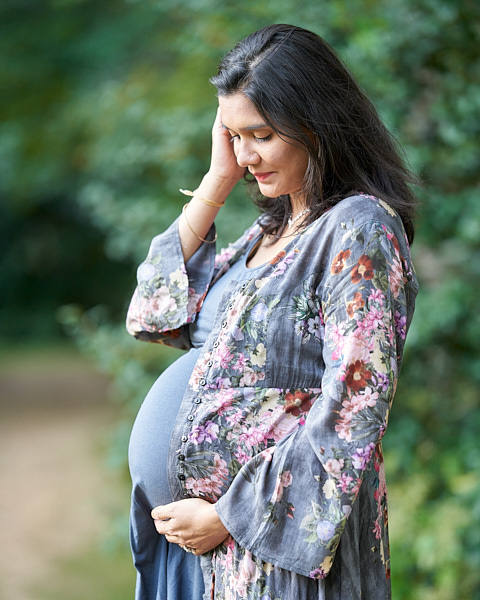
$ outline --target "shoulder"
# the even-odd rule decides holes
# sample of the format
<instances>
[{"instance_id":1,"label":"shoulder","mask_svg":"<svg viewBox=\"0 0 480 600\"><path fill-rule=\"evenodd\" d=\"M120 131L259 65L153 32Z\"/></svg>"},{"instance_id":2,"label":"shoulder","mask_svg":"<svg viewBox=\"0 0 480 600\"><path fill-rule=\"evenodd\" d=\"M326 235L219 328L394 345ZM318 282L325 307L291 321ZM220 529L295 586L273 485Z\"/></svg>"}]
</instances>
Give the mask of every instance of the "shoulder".
<instances>
[{"instance_id":1,"label":"shoulder","mask_svg":"<svg viewBox=\"0 0 480 600\"><path fill-rule=\"evenodd\" d=\"M402 220L398 214L386 201L370 195L362 194L357 194L344 199L330 209L308 228L315 236L308 236L333 244L339 240L344 239L347 233L361 230L366 236L370 230L373 234L377 229L387 230L403 242L406 238Z\"/></svg>"},{"instance_id":2,"label":"shoulder","mask_svg":"<svg viewBox=\"0 0 480 600\"><path fill-rule=\"evenodd\" d=\"M358 194L345 198L327 212L325 216L327 220L333 222L341 220L352 221L358 226L374 221L382 223L388 223L397 222L401 224L401 220L397 212L385 201L374 196L365 194Z\"/></svg>"}]
</instances>

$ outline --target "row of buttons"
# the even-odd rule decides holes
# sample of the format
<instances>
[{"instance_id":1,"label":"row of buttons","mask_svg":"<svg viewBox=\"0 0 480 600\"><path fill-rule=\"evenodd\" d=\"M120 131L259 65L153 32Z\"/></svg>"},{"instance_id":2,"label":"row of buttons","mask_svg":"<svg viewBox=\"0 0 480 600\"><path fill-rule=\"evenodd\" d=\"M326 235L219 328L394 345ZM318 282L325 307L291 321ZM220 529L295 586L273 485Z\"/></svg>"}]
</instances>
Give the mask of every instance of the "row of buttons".
<instances>
[{"instance_id":1,"label":"row of buttons","mask_svg":"<svg viewBox=\"0 0 480 600\"><path fill-rule=\"evenodd\" d=\"M180 481L186 481L186 475L181 472L176 475ZM199 379L199 385L205 386L207 382L205 378ZM188 440L188 436L184 434L181 438L182 443L186 443ZM184 461L186 457L184 454L177 455L180 462ZM195 404L199 404L202 402L201 398L197 397L193 400ZM222 328L226 329L228 325L228 321L222 321ZM217 339L213 344L213 348L218 348L220 343ZM212 367L214 362L210 359L207 363L207 367ZM191 423L194 419L194 415L190 414L187 418ZM241 287L242 291L248 287L248 283L243 283ZM234 302L231 302L228 307L231 310L234 306ZM184 495L188 495L186 491Z\"/></svg>"},{"instance_id":2,"label":"row of buttons","mask_svg":"<svg viewBox=\"0 0 480 600\"><path fill-rule=\"evenodd\" d=\"M183 473L181 472L177 474L177 476L180 481L185 481L186 477L187 476ZM179 454L177 458L181 462L185 460L186 456L183 454ZM184 434L181 438L182 443L186 443L188 440L188 436ZM193 400L195 404L199 404L202 402L201 398L197 397ZM191 423L194 419L194 415L190 414L187 418ZM184 495L188 495L185 491Z\"/></svg>"}]
</instances>

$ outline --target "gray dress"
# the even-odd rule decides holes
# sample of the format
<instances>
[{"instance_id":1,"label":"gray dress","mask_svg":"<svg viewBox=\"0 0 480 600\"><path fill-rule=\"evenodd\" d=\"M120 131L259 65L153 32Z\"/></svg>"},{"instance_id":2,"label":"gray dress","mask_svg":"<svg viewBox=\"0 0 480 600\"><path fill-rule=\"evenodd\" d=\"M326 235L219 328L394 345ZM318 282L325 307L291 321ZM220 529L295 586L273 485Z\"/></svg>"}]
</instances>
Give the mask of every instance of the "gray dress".
<instances>
[{"instance_id":1,"label":"gray dress","mask_svg":"<svg viewBox=\"0 0 480 600\"><path fill-rule=\"evenodd\" d=\"M391 596L386 485L381 440L386 430L401 364L406 335L412 318L418 285L401 219L386 202L361 193L341 201L290 242L273 260L259 268L248 281L227 285L215 319L190 378L175 423L168 456L168 479L174 499L197 497L213 502L231 537L212 552L201 557L207 584L206 596L221 600L300 600L385 600ZM189 348L188 326L195 321L211 283L244 257L250 242L262 232L257 222L236 242L216 256L212 244L203 244L187 266L183 261L176 222L164 233L153 240L147 259L138 270L138 284L129 309L126 328L138 339L165 342L177 347Z\"/></svg>"}]
</instances>

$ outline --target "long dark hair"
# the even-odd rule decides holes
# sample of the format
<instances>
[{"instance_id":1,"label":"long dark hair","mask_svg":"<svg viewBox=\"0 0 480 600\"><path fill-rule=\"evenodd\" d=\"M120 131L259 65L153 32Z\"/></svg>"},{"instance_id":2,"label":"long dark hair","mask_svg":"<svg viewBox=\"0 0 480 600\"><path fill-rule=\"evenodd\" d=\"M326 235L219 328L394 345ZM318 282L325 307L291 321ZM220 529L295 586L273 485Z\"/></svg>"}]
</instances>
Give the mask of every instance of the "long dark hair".
<instances>
[{"instance_id":1,"label":"long dark hair","mask_svg":"<svg viewBox=\"0 0 480 600\"><path fill-rule=\"evenodd\" d=\"M225 56L220 64L218 74L210 80L217 87L219 97L243 92L272 129L285 140L305 148L309 157L303 188L307 204L311 209L305 224L311 223L327 210L346 197L362 192L381 198L391 205L401 216L409 241L413 241L414 231L413 220L416 202L411 187L417 180L407 167L402 150L382 122L375 108L330 46L317 34L299 27L279 24L260 29L243 40ZM260 196L255 201L266 217L263 222L266 233L279 235L284 229L291 210L289 197L268 198Z\"/></svg>"}]
</instances>

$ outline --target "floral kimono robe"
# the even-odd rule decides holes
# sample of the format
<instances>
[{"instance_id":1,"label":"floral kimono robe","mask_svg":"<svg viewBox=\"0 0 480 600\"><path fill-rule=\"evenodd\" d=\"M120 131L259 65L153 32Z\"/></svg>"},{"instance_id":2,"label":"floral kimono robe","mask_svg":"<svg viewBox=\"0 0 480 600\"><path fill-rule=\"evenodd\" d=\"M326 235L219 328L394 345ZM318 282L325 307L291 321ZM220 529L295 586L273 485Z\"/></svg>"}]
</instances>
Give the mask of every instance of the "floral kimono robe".
<instances>
[{"instance_id":1,"label":"floral kimono robe","mask_svg":"<svg viewBox=\"0 0 480 600\"><path fill-rule=\"evenodd\" d=\"M231 535L221 546L201 558L207 584L206 598L227 599L291 600L296 599L377 600L390 598L386 489L381 444L397 382L406 335L411 320L418 287L401 219L387 203L364 194L346 198L299 234L271 262L253 270L251 281L228 284L182 402L170 444L169 483L174 499L200 497L216 504L216 510ZM137 287L128 313L127 330L138 339L159 342L182 348L189 348L188 324L195 320L210 285L241 257L262 228L256 223L235 243L215 257L213 245L204 243L185 266L178 237L178 222L153 240L146 262L139 267Z\"/></svg>"}]
</instances>

